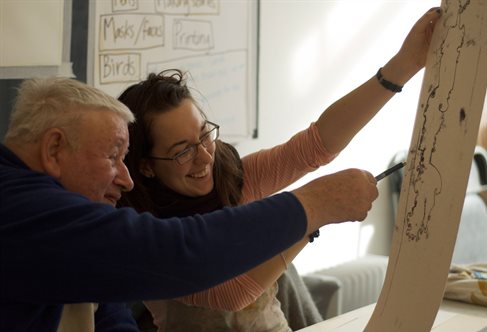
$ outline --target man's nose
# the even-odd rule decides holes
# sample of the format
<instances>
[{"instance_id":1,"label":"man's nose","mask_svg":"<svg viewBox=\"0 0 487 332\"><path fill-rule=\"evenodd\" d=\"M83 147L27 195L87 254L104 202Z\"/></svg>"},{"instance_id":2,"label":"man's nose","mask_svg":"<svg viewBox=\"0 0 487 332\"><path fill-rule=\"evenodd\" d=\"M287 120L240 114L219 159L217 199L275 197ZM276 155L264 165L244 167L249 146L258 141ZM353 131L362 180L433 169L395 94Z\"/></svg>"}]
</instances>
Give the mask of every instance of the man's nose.
<instances>
[{"instance_id":1,"label":"man's nose","mask_svg":"<svg viewBox=\"0 0 487 332\"><path fill-rule=\"evenodd\" d=\"M115 180L116 180L116 184L120 186L121 187L123 191L130 191L134 188L134 183L131 177L128 169L125 164L122 161L121 164L119 168L119 172Z\"/></svg>"}]
</instances>

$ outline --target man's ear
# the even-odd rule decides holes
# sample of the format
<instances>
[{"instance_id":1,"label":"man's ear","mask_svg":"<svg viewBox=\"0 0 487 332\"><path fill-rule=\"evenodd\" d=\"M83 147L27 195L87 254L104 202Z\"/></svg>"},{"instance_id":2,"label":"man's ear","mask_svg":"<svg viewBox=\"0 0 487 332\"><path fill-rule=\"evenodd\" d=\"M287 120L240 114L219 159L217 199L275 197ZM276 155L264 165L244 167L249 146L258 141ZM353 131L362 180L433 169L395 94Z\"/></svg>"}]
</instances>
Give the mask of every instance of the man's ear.
<instances>
[{"instance_id":1,"label":"man's ear","mask_svg":"<svg viewBox=\"0 0 487 332\"><path fill-rule=\"evenodd\" d=\"M144 176L148 178L152 178L155 177L155 173L154 172L150 161L146 159L142 159L140 162L139 167L139 172Z\"/></svg>"},{"instance_id":2,"label":"man's ear","mask_svg":"<svg viewBox=\"0 0 487 332\"><path fill-rule=\"evenodd\" d=\"M61 174L61 164L62 158L61 154L68 148L70 147L65 134L61 129L57 128L51 128L46 131L42 138L41 143L41 161L43 168L47 174L51 175L55 178L60 178Z\"/></svg>"}]
</instances>

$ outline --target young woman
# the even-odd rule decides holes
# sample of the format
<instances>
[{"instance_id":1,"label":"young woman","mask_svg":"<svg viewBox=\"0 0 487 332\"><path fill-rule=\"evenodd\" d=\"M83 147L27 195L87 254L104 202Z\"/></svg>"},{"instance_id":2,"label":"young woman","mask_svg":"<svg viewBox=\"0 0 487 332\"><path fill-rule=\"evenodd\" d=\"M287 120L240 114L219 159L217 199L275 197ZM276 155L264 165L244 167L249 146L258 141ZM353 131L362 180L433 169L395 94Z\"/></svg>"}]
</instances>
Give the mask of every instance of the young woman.
<instances>
[{"instance_id":1,"label":"young woman","mask_svg":"<svg viewBox=\"0 0 487 332\"><path fill-rule=\"evenodd\" d=\"M257 152L241 158L232 146L219 140L219 126L208 119L197 105L185 83L183 73L178 70L165 71L158 75L150 74L147 80L130 87L118 98L131 109L137 120L130 128L130 149L126 162L134 181L134 190L124 195L121 203L135 207L139 211L149 211L160 217L182 216L208 212L228 206L246 203L272 194L286 187L309 172L331 161L396 92L424 66L432 30L440 12L435 8L426 13L413 27L400 50L376 75L329 107L309 128L294 135L288 142L270 149ZM145 303L154 316L154 321L160 331L291 331L276 298L276 281L291 261L307 243L305 239L283 253L243 275L205 292L173 301L150 301Z\"/></svg>"}]
</instances>

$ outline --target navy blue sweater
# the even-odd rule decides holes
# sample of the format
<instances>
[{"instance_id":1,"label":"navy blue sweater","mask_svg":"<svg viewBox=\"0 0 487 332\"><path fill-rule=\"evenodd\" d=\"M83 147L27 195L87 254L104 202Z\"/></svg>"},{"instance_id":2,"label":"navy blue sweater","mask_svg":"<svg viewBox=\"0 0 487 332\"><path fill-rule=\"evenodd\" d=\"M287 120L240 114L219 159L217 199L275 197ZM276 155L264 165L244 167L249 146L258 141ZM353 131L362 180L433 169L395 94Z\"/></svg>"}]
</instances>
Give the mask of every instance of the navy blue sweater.
<instances>
[{"instance_id":1,"label":"navy blue sweater","mask_svg":"<svg viewBox=\"0 0 487 332\"><path fill-rule=\"evenodd\" d=\"M140 214L129 208L117 209L109 205L94 203L83 196L66 191L55 179L45 174L32 171L7 148L0 144L0 331L55 331L59 321L63 303L92 302L101 303L97 317L97 331L131 331L131 314L118 302L171 298L178 297L206 289L244 272L282 251L304 236L307 222L304 209L292 193L284 193L253 203L233 208L227 208L207 214L183 218L158 219L148 213Z\"/></svg>"}]
</instances>

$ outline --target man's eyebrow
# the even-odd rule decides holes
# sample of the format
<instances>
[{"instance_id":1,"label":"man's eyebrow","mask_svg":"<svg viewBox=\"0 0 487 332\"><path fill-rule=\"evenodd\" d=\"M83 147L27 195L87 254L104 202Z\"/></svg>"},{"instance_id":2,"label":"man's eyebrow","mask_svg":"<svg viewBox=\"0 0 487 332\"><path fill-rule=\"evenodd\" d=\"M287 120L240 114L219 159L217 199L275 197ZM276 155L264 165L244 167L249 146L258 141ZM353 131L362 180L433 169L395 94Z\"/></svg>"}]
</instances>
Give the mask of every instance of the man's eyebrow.
<instances>
[{"instance_id":1,"label":"man's eyebrow","mask_svg":"<svg viewBox=\"0 0 487 332\"><path fill-rule=\"evenodd\" d=\"M118 137L114 140L113 144L113 148L119 149L121 152L124 151L128 151L129 147L128 141L127 143L124 138ZM126 143L128 144L124 150L124 147Z\"/></svg>"},{"instance_id":2,"label":"man's eyebrow","mask_svg":"<svg viewBox=\"0 0 487 332\"><path fill-rule=\"evenodd\" d=\"M115 139L114 146L116 147L120 147L124 146L125 142L126 141L122 138L118 137Z\"/></svg>"}]
</instances>

